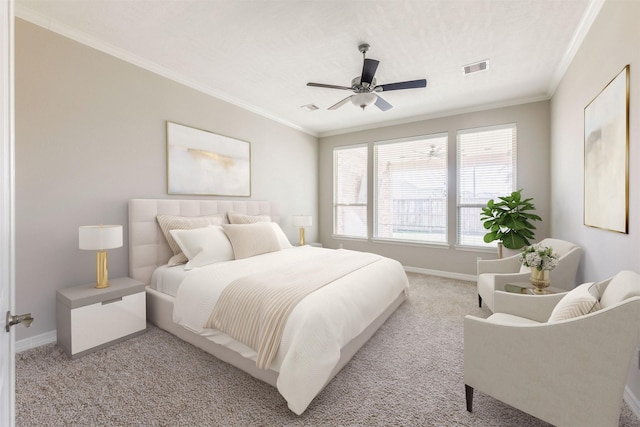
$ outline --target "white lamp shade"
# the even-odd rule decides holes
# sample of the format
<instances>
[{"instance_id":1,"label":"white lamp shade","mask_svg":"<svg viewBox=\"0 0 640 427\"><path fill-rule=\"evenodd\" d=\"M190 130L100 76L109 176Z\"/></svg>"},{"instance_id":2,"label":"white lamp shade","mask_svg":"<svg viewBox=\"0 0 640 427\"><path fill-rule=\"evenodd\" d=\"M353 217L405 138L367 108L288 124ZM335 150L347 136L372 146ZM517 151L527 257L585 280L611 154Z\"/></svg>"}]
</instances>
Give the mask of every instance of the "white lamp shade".
<instances>
[{"instance_id":1,"label":"white lamp shade","mask_svg":"<svg viewBox=\"0 0 640 427\"><path fill-rule=\"evenodd\" d=\"M352 96L351 99L352 104L358 107L364 108L371 105L375 103L377 99L377 95L373 93L359 93Z\"/></svg>"},{"instance_id":2,"label":"white lamp shade","mask_svg":"<svg viewBox=\"0 0 640 427\"><path fill-rule=\"evenodd\" d=\"M94 226L79 226L79 248L85 250L102 250L123 247L123 227L120 225L98 225Z\"/></svg>"},{"instance_id":3,"label":"white lamp shade","mask_svg":"<svg viewBox=\"0 0 640 427\"><path fill-rule=\"evenodd\" d=\"M307 227L312 225L312 216L308 215L294 215L293 218L293 224L298 227Z\"/></svg>"}]
</instances>

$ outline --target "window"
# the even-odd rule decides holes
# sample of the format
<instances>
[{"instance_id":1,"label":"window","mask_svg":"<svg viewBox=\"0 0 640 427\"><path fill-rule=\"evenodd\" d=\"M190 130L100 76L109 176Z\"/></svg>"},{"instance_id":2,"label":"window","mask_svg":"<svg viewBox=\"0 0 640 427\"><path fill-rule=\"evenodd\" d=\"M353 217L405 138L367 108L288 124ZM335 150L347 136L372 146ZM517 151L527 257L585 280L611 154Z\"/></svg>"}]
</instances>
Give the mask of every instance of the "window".
<instances>
[{"instance_id":1,"label":"window","mask_svg":"<svg viewBox=\"0 0 640 427\"><path fill-rule=\"evenodd\" d=\"M515 190L517 131L515 123L511 124L465 130L457 132L457 156L458 190L457 211L457 244L469 246L496 246L495 242L488 244L484 243L483 238L486 232L480 220L481 208L485 206L488 200L509 194Z\"/></svg>"},{"instance_id":2,"label":"window","mask_svg":"<svg viewBox=\"0 0 640 427\"><path fill-rule=\"evenodd\" d=\"M368 149L367 145L334 148L334 235L368 238L367 217L367 175Z\"/></svg>"},{"instance_id":3,"label":"window","mask_svg":"<svg viewBox=\"0 0 640 427\"><path fill-rule=\"evenodd\" d=\"M375 187L374 208L375 221L374 238L408 241L447 243L447 147L448 137L447 132L423 137L394 141L382 142L374 145L374 165Z\"/></svg>"}]
</instances>

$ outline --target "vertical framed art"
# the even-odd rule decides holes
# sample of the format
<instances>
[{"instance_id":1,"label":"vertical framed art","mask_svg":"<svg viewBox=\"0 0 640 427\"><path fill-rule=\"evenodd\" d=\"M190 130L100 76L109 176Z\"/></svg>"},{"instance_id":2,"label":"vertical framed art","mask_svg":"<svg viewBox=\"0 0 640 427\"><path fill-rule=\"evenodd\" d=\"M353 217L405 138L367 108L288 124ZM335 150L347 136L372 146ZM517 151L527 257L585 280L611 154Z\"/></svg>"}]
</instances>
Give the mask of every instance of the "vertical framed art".
<instances>
[{"instance_id":1,"label":"vertical framed art","mask_svg":"<svg viewBox=\"0 0 640 427\"><path fill-rule=\"evenodd\" d=\"M251 156L250 143L210 132L167 121L167 190L169 194L229 196L251 196Z\"/></svg>"},{"instance_id":2,"label":"vertical framed art","mask_svg":"<svg viewBox=\"0 0 640 427\"><path fill-rule=\"evenodd\" d=\"M584 225L622 233L628 233L628 162L629 118L629 64L584 108Z\"/></svg>"}]
</instances>

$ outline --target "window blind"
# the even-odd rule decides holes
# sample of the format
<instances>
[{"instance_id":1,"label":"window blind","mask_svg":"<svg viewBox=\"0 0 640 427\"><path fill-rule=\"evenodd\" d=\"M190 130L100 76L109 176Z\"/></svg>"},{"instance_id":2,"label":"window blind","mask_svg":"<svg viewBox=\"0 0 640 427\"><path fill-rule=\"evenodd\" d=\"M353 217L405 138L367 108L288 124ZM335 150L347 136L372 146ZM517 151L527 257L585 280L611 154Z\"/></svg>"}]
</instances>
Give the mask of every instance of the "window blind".
<instances>
[{"instance_id":1,"label":"window blind","mask_svg":"<svg viewBox=\"0 0 640 427\"><path fill-rule=\"evenodd\" d=\"M486 232L480 220L481 209L491 199L510 194L515 189L517 134L516 123L457 131L457 144L456 148L457 170L457 244L471 246L496 246L495 242L488 244L484 243L483 239Z\"/></svg>"},{"instance_id":2,"label":"window blind","mask_svg":"<svg viewBox=\"0 0 640 427\"><path fill-rule=\"evenodd\" d=\"M408 241L441 243L447 241L447 153L448 137L447 132L410 139L381 142L374 144L374 217L374 238Z\"/></svg>"},{"instance_id":3,"label":"window blind","mask_svg":"<svg viewBox=\"0 0 640 427\"><path fill-rule=\"evenodd\" d=\"M358 145L356 146L340 147L334 148L334 235L368 238L367 213L367 181L368 145Z\"/></svg>"}]
</instances>

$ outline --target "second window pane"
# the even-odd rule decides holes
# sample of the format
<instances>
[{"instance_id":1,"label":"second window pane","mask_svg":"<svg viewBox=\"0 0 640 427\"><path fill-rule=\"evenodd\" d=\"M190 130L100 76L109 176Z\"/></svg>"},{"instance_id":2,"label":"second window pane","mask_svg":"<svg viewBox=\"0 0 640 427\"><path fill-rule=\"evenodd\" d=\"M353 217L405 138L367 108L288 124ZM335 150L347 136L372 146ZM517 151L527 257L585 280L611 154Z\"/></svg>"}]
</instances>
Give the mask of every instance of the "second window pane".
<instances>
[{"instance_id":1,"label":"second window pane","mask_svg":"<svg viewBox=\"0 0 640 427\"><path fill-rule=\"evenodd\" d=\"M447 243L447 134L443 133L408 140L381 142L374 145L375 197L375 216L374 237L385 239L441 243Z\"/></svg>"}]
</instances>

